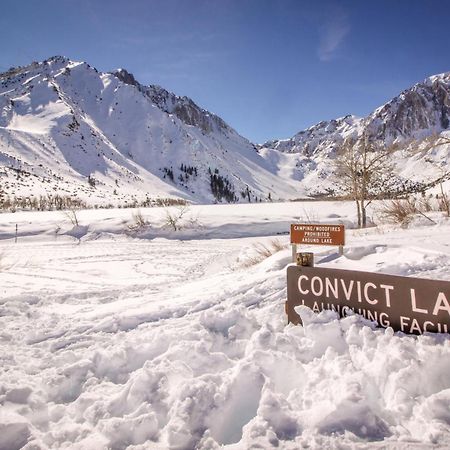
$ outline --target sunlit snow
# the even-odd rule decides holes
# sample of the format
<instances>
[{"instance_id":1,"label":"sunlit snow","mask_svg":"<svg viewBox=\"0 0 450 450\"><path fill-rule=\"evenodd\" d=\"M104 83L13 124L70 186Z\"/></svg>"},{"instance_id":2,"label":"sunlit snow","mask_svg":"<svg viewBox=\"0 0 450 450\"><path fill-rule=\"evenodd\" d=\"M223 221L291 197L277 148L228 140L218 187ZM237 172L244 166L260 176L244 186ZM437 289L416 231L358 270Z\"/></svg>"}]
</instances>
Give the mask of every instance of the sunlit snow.
<instances>
[{"instance_id":1,"label":"sunlit snow","mask_svg":"<svg viewBox=\"0 0 450 450\"><path fill-rule=\"evenodd\" d=\"M354 230L354 205L346 202L311 202L303 203L192 206L183 217L183 229L176 232L168 228L166 208L141 209L147 227L132 231L137 212L129 209L78 211L76 228L63 212L22 212L0 216L0 449L138 449L361 448L422 449L447 448L450 444L450 342L448 335L428 334L416 338L380 328L356 315L339 320L331 311L315 315L309 309L299 309L305 326L287 326L284 305L286 298L286 269L291 257L287 233L290 223L310 220L347 225L347 243L343 257L330 247L304 247L315 252L315 265L450 280L450 223L440 214L432 213L437 225L419 219L406 230L386 224L364 230ZM272 245L275 240L286 248L259 262L255 261L256 244ZM15 244L16 223L19 235Z\"/></svg>"}]
</instances>

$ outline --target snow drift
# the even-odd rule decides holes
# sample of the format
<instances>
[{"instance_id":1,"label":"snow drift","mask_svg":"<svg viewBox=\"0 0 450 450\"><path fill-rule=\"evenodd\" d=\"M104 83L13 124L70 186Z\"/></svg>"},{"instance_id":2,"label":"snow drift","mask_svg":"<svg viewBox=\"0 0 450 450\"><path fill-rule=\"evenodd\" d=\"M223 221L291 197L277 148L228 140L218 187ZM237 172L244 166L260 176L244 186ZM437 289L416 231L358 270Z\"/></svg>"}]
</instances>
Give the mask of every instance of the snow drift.
<instances>
[{"instance_id":1,"label":"snow drift","mask_svg":"<svg viewBox=\"0 0 450 450\"><path fill-rule=\"evenodd\" d=\"M257 263L254 258L256 242L268 245L275 239L287 246L288 236L281 234L292 220L298 220L305 207L322 222L333 220L353 224L353 204L328 202L311 204L271 204L192 207L192 214L199 218L198 226L175 232L164 228L164 211L156 208L141 211L150 224L140 238L125 231L132 215L126 210L80 211L78 219L85 233L72 237L72 224L58 212L5 214L0 225L0 359L0 449L157 449L338 448L445 449L450 445L450 341L448 335L428 334L418 337L376 328L373 323L355 315L340 320L330 311L316 315L304 307L298 309L305 326L286 325L284 302L286 298L286 267L290 261L290 249L282 250ZM364 230L348 230L346 251L340 258L332 248L315 248L317 265L448 279L450 264L448 220L436 215L437 225L418 225L406 230L384 225ZM16 245L11 231L18 222L20 234Z\"/></svg>"}]
</instances>

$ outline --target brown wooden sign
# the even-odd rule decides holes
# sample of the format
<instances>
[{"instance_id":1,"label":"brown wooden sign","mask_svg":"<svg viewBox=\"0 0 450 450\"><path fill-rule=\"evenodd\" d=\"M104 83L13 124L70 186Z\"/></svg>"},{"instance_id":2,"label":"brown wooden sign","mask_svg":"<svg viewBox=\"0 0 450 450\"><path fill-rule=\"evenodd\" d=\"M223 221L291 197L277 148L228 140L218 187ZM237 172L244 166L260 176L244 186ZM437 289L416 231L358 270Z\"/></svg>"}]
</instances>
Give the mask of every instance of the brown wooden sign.
<instances>
[{"instance_id":1,"label":"brown wooden sign","mask_svg":"<svg viewBox=\"0 0 450 450\"><path fill-rule=\"evenodd\" d=\"M396 331L401 331L405 333L420 334L428 332L450 333L450 282L388 275L376 273L333 269L291 266L287 270L287 295L286 310L289 322L296 324L302 322L294 307L305 304L315 312L326 310L334 310L343 318L352 311L378 323L382 327L391 327Z\"/></svg>"},{"instance_id":2,"label":"brown wooden sign","mask_svg":"<svg viewBox=\"0 0 450 450\"><path fill-rule=\"evenodd\" d=\"M290 236L291 240L291 244L318 245L328 245L343 246L345 243L345 230L343 225L313 224L291 224Z\"/></svg>"}]
</instances>

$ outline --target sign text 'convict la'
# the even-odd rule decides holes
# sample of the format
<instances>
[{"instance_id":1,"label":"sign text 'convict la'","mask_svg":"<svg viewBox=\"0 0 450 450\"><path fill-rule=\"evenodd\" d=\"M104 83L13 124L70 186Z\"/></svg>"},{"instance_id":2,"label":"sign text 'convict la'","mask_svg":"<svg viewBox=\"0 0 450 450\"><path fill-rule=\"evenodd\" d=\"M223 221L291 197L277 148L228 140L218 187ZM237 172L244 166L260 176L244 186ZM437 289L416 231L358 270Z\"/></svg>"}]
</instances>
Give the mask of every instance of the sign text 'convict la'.
<instances>
[{"instance_id":1,"label":"sign text 'convict la'","mask_svg":"<svg viewBox=\"0 0 450 450\"><path fill-rule=\"evenodd\" d=\"M450 282L397 276L366 272L332 269L293 266L289 266L287 273L287 289L288 297L286 308L289 322L298 324L301 320L294 308L300 305L306 305L316 312L324 310L333 310L343 317L353 312L361 315L370 320L376 321L382 327L391 327L396 331L401 331L407 333L420 334L424 332L450 333Z\"/></svg>"}]
</instances>

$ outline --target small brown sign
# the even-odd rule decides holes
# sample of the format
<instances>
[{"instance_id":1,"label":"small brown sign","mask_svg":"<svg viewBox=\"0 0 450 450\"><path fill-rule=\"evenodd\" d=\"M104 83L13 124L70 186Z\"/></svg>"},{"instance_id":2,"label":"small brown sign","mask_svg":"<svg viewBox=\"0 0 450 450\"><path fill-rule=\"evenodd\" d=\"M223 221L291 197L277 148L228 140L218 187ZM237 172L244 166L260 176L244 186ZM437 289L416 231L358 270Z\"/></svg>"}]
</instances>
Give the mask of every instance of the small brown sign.
<instances>
[{"instance_id":1,"label":"small brown sign","mask_svg":"<svg viewBox=\"0 0 450 450\"><path fill-rule=\"evenodd\" d=\"M295 266L289 266L287 270L287 295L286 310L289 322L296 324L302 322L294 307L305 304L315 312L326 310L334 310L343 318L352 311L378 323L382 327L391 327L396 331L420 335L424 332L450 333L450 282L388 275L376 273L344 270Z\"/></svg>"},{"instance_id":2,"label":"small brown sign","mask_svg":"<svg viewBox=\"0 0 450 450\"><path fill-rule=\"evenodd\" d=\"M290 236L291 244L318 245L326 245L343 246L345 243L345 229L343 225L313 224L291 224Z\"/></svg>"}]
</instances>

